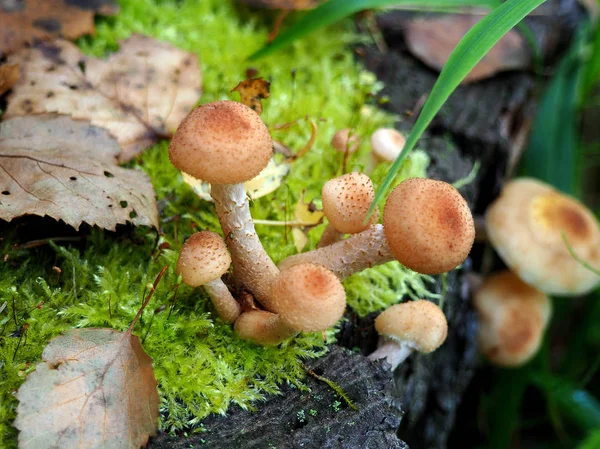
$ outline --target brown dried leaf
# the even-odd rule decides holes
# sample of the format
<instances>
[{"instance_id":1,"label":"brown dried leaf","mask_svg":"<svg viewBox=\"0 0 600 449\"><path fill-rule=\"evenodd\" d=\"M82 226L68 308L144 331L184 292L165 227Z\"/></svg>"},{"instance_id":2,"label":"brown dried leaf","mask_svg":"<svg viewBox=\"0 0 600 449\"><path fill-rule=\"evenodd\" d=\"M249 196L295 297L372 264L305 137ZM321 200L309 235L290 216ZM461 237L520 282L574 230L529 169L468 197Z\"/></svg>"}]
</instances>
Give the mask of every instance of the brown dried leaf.
<instances>
[{"instance_id":1,"label":"brown dried leaf","mask_svg":"<svg viewBox=\"0 0 600 449\"><path fill-rule=\"evenodd\" d=\"M441 70L459 41L482 17L481 16L452 14L448 15L413 19L406 22L405 31L405 40L410 51L427 65L437 70ZM525 40L517 31L511 30L493 47L465 78L464 84L486 78L498 72L503 71L528 68L533 60Z\"/></svg>"},{"instance_id":2,"label":"brown dried leaf","mask_svg":"<svg viewBox=\"0 0 600 449\"><path fill-rule=\"evenodd\" d=\"M85 122L77 122L68 117L48 115L13 118L0 123L0 219L8 221L23 215L49 216L63 221L77 229L84 222L111 230L115 229L116 225L131 222L135 225L158 226L158 215L153 188L147 176L141 171L120 168L115 161L120 151L119 145L105 130L94 127Z\"/></svg>"},{"instance_id":3,"label":"brown dried leaf","mask_svg":"<svg viewBox=\"0 0 600 449\"><path fill-rule=\"evenodd\" d=\"M94 34L94 14L112 15L118 13L118 7L115 0L96 0L92 2L88 0L0 0L0 55L11 53L37 40L59 37L73 39L86 34Z\"/></svg>"},{"instance_id":4,"label":"brown dried leaf","mask_svg":"<svg viewBox=\"0 0 600 449\"><path fill-rule=\"evenodd\" d=\"M1 96L15 85L19 79L20 73L18 64L5 64L0 66L0 96Z\"/></svg>"},{"instance_id":5,"label":"brown dried leaf","mask_svg":"<svg viewBox=\"0 0 600 449\"><path fill-rule=\"evenodd\" d=\"M70 115L74 118L90 120L93 124L107 129L118 140L124 152L119 157L120 162L130 160L158 139L170 137L172 133L195 105L201 93L201 76L197 57L163 42L141 35L134 35L121 44L120 50L105 60L84 56L76 46L66 41L59 40L53 43L43 43L31 49L25 49L9 58L9 62L20 63L22 77L8 97L6 118L37 113L56 112Z\"/></svg>"},{"instance_id":6,"label":"brown dried leaf","mask_svg":"<svg viewBox=\"0 0 600 449\"><path fill-rule=\"evenodd\" d=\"M262 78L256 78L254 79L248 79L241 82L232 90L237 92L240 94L241 102L252 109L258 114L260 115L263 109L262 104L262 99L267 99L270 95L270 83Z\"/></svg>"},{"instance_id":7,"label":"brown dried leaf","mask_svg":"<svg viewBox=\"0 0 600 449\"><path fill-rule=\"evenodd\" d=\"M110 329L75 329L53 339L43 351L42 360L20 388L16 396L20 400L14 425L20 430L19 445L20 449L55 448L110 448L119 449L138 448L146 444L148 438L156 432L159 413L159 399L156 380L152 368L152 360L144 351L137 337L129 331L125 333Z\"/></svg>"},{"instance_id":8,"label":"brown dried leaf","mask_svg":"<svg viewBox=\"0 0 600 449\"><path fill-rule=\"evenodd\" d=\"M240 2L256 8L288 10L305 10L312 9L319 5L324 0L240 0Z\"/></svg>"}]
</instances>

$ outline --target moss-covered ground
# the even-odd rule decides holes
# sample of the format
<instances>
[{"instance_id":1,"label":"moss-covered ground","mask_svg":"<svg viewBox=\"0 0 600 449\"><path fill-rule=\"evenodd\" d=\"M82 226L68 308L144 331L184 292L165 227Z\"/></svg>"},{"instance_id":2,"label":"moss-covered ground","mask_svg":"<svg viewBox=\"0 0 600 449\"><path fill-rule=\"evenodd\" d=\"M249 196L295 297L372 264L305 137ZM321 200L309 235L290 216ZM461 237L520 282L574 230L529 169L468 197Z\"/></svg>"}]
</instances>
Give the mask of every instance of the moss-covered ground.
<instances>
[{"instance_id":1,"label":"moss-covered ground","mask_svg":"<svg viewBox=\"0 0 600 449\"><path fill-rule=\"evenodd\" d=\"M181 287L175 296L176 277L173 269L181 243L193 232L200 229L220 230L211 204L199 200L168 161L168 142L159 142L132 165L147 172L156 189L161 215L161 235L148 228L111 233L92 228L74 245L58 241L27 249L19 245L24 239L12 225L0 224L0 448L16 446L16 432L11 425L17 406L13 393L40 359L43 348L51 338L71 327L108 327L124 330L133 318L149 285L164 265L170 266L135 332L154 361L162 400L162 428L168 431L199 429L201 419L210 413L224 413L231 404L260 409L260 400L286 382L300 386L304 375L300 358L317 357L327 350L322 334L301 335L276 347L263 348L237 339L230 326L214 319L203 291ZM251 203L255 219L290 220L290 212L304 190L306 200L317 199L323 183L341 171L341 157L327 145L336 129L353 126L360 137L368 136L378 126L392 126L397 119L376 109L377 80L356 61L350 46L359 39L348 22L320 31L267 59L249 63L245 58L264 43L270 28L262 16L223 0L121 0L121 12L115 17L98 19L96 36L78 42L85 52L101 56L118 49L118 41L136 32L150 35L200 55L204 92L200 102L238 98L230 92L251 66L272 82L272 96L265 104L264 120L270 126L310 116L318 121L318 137L311 151L292 166L291 172L277 192ZM427 295L428 280L392 263L381 268L369 270L346 281L349 303L362 315L398 301L404 292ZM261 226L257 229L269 253L277 260L296 252L289 228ZM272 135L297 151L310 137L310 126L303 120L286 131L274 131ZM401 177L424 176L428 160L424 153L415 152L405 165ZM369 141L364 137L360 151L350 159L350 168L364 164ZM309 232L309 247L314 247L323 227L318 227ZM380 167L373 176L379 182L387 167ZM335 339L330 332L327 344Z\"/></svg>"}]
</instances>

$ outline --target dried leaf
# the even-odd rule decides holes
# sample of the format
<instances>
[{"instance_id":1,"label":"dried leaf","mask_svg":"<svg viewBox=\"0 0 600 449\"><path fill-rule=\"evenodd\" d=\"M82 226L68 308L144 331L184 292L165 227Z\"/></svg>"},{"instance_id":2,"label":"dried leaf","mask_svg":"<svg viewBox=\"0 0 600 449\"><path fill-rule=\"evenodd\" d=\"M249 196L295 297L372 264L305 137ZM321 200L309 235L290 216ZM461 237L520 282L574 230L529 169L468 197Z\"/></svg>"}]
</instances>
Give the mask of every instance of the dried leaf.
<instances>
[{"instance_id":1,"label":"dried leaf","mask_svg":"<svg viewBox=\"0 0 600 449\"><path fill-rule=\"evenodd\" d=\"M54 112L70 115L74 118L90 120L94 125L108 129L119 142L124 152L119 157L120 162L129 160L160 138L168 138L197 102L201 92L201 76L197 57L167 44L142 35L134 35L122 43L119 51L104 60L84 56L76 46L66 41L39 44L36 48L23 50L9 58L9 62L20 63L22 77L8 97L8 105L5 117Z\"/></svg>"},{"instance_id":2,"label":"dried leaf","mask_svg":"<svg viewBox=\"0 0 600 449\"><path fill-rule=\"evenodd\" d=\"M20 430L19 445L20 449L55 448L111 448L115 449L138 448L146 444L148 438L156 432L159 413L159 400L156 381L152 368L152 360L144 351L138 338L129 331L125 333L110 329L75 329L53 339L43 351L42 361L28 377L17 393L19 404L14 425Z\"/></svg>"},{"instance_id":3,"label":"dried leaf","mask_svg":"<svg viewBox=\"0 0 600 449\"><path fill-rule=\"evenodd\" d=\"M246 182L244 185L246 192L252 200L265 196L274 191L280 186L284 178L289 173L290 167L289 162L285 161L278 163L271 159L266 167L260 172L258 176ZM208 201L213 201L210 192L210 184L204 181L195 178L182 172L184 181L191 186L195 193L202 199Z\"/></svg>"},{"instance_id":4,"label":"dried leaf","mask_svg":"<svg viewBox=\"0 0 600 449\"><path fill-rule=\"evenodd\" d=\"M292 10L305 10L312 9L319 5L324 0L239 0L243 3L247 4L252 7L269 9Z\"/></svg>"},{"instance_id":5,"label":"dried leaf","mask_svg":"<svg viewBox=\"0 0 600 449\"><path fill-rule=\"evenodd\" d=\"M406 22L405 31L405 39L409 50L426 64L437 70L441 70L456 46L462 38L482 17L481 16L453 14L449 15L413 19ZM511 30L492 48L466 77L463 83L467 83L486 78L498 72L503 71L528 68L531 64L532 57L525 39L515 30Z\"/></svg>"},{"instance_id":6,"label":"dried leaf","mask_svg":"<svg viewBox=\"0 0 600 449\"><path fill-rule=\"evenodd\" d=\"M19 66L16 64L5 64L0 66L0 96L1 96L15 85L19 79L20 74L19 70Z\"/></svg>"},{"instance_id":7,"label":"dried leaf","mask_svg":"<svg viewBox=\"0 0 600 449\"><path fill-rule=\"evenodd\" d=\"M313 201L308 202L308 203L304 201L304 194L302 194L300 198L295 207L294 213L295 215L295 221L303 223L306 226L312 225L316 225L321 223L324 217L324 212L315 205Z\"/></svg>"},{"instance_id":8,"label":"dried leaf","mask_svg":"<svg viewBox=\"0 0 600 449\"><path fill-rule=\"evenodd\" d=\"M262 99L267 99L270 95L270 83L262 78L256 78L254 79L248 79L241 82L232 90L237 92L240 94L241 102L252 109L258 114L260 115L263 109L262 104Z\"/></svg>"},{"instance_id":9,"label":"dried leaf","mask_svg":"<svg viewBox=\"0 0 600 449\"><path fill-rule=\"evenodd\" d=\"M141 171L120 168L116 163L116 157L120 151L119 145L105 130L94 127L85 122L77 122L68 117L48 115L13 118L0 123L0 219L8 221L23 215L49 216L63 221L77 229L84 222L111 230L115 229L116 225L131 222L135 225L158 226L158 215L153 188L147 176Z\"/></svg>"},{"instance_id":10,"label":"dried leaf","mask_svg":"<svg viewBox=\"0 0 600 449\"><path fill-rule=\"evenodd\" d=\"M96 0L92 2L88 0L0 0L0 55L11 53L37 40L59 37L73 39L86 34L94 34L94 14L112 15L118 12L117 0Z\"/></svg>"},{"instance_id":11,"label":"dried leaf","mask_svg":"<svg viewBox=\"0 0 600 449\"><path fill-rule=\"evenodd\" d=\"M306 231L297 227L293 227L291 231L293 239L296 249L299 253L303 251L308 242L308 238L306 234Z\"/></svg>"}]
</instances>

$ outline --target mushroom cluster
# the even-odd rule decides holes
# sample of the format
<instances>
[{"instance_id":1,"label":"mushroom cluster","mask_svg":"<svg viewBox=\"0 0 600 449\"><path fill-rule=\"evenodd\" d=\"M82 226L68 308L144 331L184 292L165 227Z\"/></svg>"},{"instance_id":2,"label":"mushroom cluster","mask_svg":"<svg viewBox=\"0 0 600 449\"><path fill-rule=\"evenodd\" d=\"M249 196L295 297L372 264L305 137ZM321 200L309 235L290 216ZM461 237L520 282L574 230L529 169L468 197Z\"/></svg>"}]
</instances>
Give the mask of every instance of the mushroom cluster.
<instances>
[{"instance_id":1,"label":"mushroom cluster","mask_svg":"<svg viewBox=\"0 0 600 449\"><path fill-rule=\"evenodd\" d=\"M220 101L199 106L181 123L169 147L170 158L174 166L189 175L211 183L211 193L225 239L212 232L204 231L191 235L182 248L177 269L185 283L191 286L204 286L212 300L217 314L226 322L234 323L235 332L242 338L264 345L274 345L300 332L324 331L334 325L344 313L347 298L341 281L355 272L396 259L409 268L424 274L437 274L453 269L465 260L474 241L474 223L467 203L456 189L444 182L413 178L399 184L388 197L383 214L383 224L378 224L378 213L365 220L375 194L369 176L359 173L349 173L326 183L322 192L324 212L330 224L318 249L289 257L277 266L263 248L255 229L243 183L253 178L268 164L273 152L273 145L267 127L253 110L237 102ZM252 296L251 306L242 306L237 298L243 294ZM227 285L220 279L231 264L233 269Z\"/></svg>"}]
</instances>

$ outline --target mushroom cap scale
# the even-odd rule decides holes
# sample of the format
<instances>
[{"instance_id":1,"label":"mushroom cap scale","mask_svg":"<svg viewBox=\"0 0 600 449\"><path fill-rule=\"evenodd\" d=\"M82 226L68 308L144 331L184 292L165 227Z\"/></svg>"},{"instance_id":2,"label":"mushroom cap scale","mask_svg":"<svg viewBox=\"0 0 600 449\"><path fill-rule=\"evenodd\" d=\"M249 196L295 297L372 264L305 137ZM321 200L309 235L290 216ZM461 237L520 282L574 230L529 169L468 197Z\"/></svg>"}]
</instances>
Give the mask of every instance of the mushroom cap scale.
<instances>
[{"instance_id":1,"label":"mushroom cap scale","mask_svg":"<svg viewBox=\"0 0 600 449\"><path fill-rule=\"evenodd\" d=\"M343 233L357 233L362 231L372 224L377 222L378 218L378 213L373 214L369 222L365 225L364 220L375 195L374 188L371 179L365 174L356 172L352 172L327 181L322 188L322 194L323 210L330 223L337 230Z\"/></svg>"},{"instance_id":2,"label":"mushroom cap scale","mask_svg":"<svg viewBox=\"0 0 600 449\"><path fill-rule=\"evenodd\" d=\"M600 278L573 258L563 240L563 233L576 254L592 266L600 266L600 226L591 212L580 202L535 179L521 178L507 182L500 195L489 208L486 215L486 229L491 242L502 259L522 280L548 294L561 295L575 295L589 292L600 282Z\"/></svg>"},{"instance_id":3,"label":"mushroom cap scale","mask_svg":"<svg viewBox=\"0 0 600 449\"><path fill-rule=\"evenodd\" d=\"M479 317L478 337L482 353L494 364L505 366L515 366L522 365L534 356L541 344L543 337L543 333L550 319L551 313L551 306L548 298L544 293L525 283L515 274L507 270L490 276L473 295L473 302Z\"/></svg>"},{"instance_id":4,"label":"mushroom cap scale","mask_svg":"<svg viewBox=\"0 0 600 449\"><path fill-rule=\"evenodd\" d=\"M303 263L282 270L272 288L273 307L285 324L298 331L305 332L322 331L332 326L342 317L346 304L346 294L343 286L334 273L322 266L310 263Z\"/></svg>"},{"instance_id":5,"label":"mushroom cap scale","mask_svg":"<svg viewBox=\"0 0 600 449\"><path fill-rule=\"evenodd\" d=\"M219 278L228 271L231 262L231 258L224 240L216 233L209 231L202 231L194 234L186 240L181 249L177 264L177 273L181 274L184 283L193 287L198 287Z\"/></svg>"},{"instance_id":6,"label":"mushroom cap scale","mask_svg":"<svg viewBox=\"0 0 600 449\"><path fill-rule=\"evenodd\" d=\"M394 305L382 312L375 320L375 328L379 334L424 353L428 353L437 349L446 340L448 329L447 320L442 310L435 304L426 300L417 300Z\"/></svg>"},{"instance_id":7,"label":"mushroom cap scale","mask_svg":"<svg viewBox=\"0 0 600 449\"><path fill-rule=\"evenodd\" d=\"M272 141L267 128L257 113L245 105L232 101L219 101L202 105L192 111L180 125L172 139L169 149L170 160L176 168L196 178L215 184L233 184L245 182L257 176L267 165L273 153Z\"/></svg>"},{"instance_id":8,"label":"mushroom cap scale","mask_svg":"<svg viewBox=\"0 0 600 449\"><path fill-rule=\"evenodd\" d=\"M385 234L392 252L398 261L412 270L425 274L439 274L453 269L464 261L469 253L474 241L475 233L474 221L467 203L457 190L448 183L424 178L411 178L399 184L390 194L386 202L383 217Z\"/></svg>"}]
</instances>

